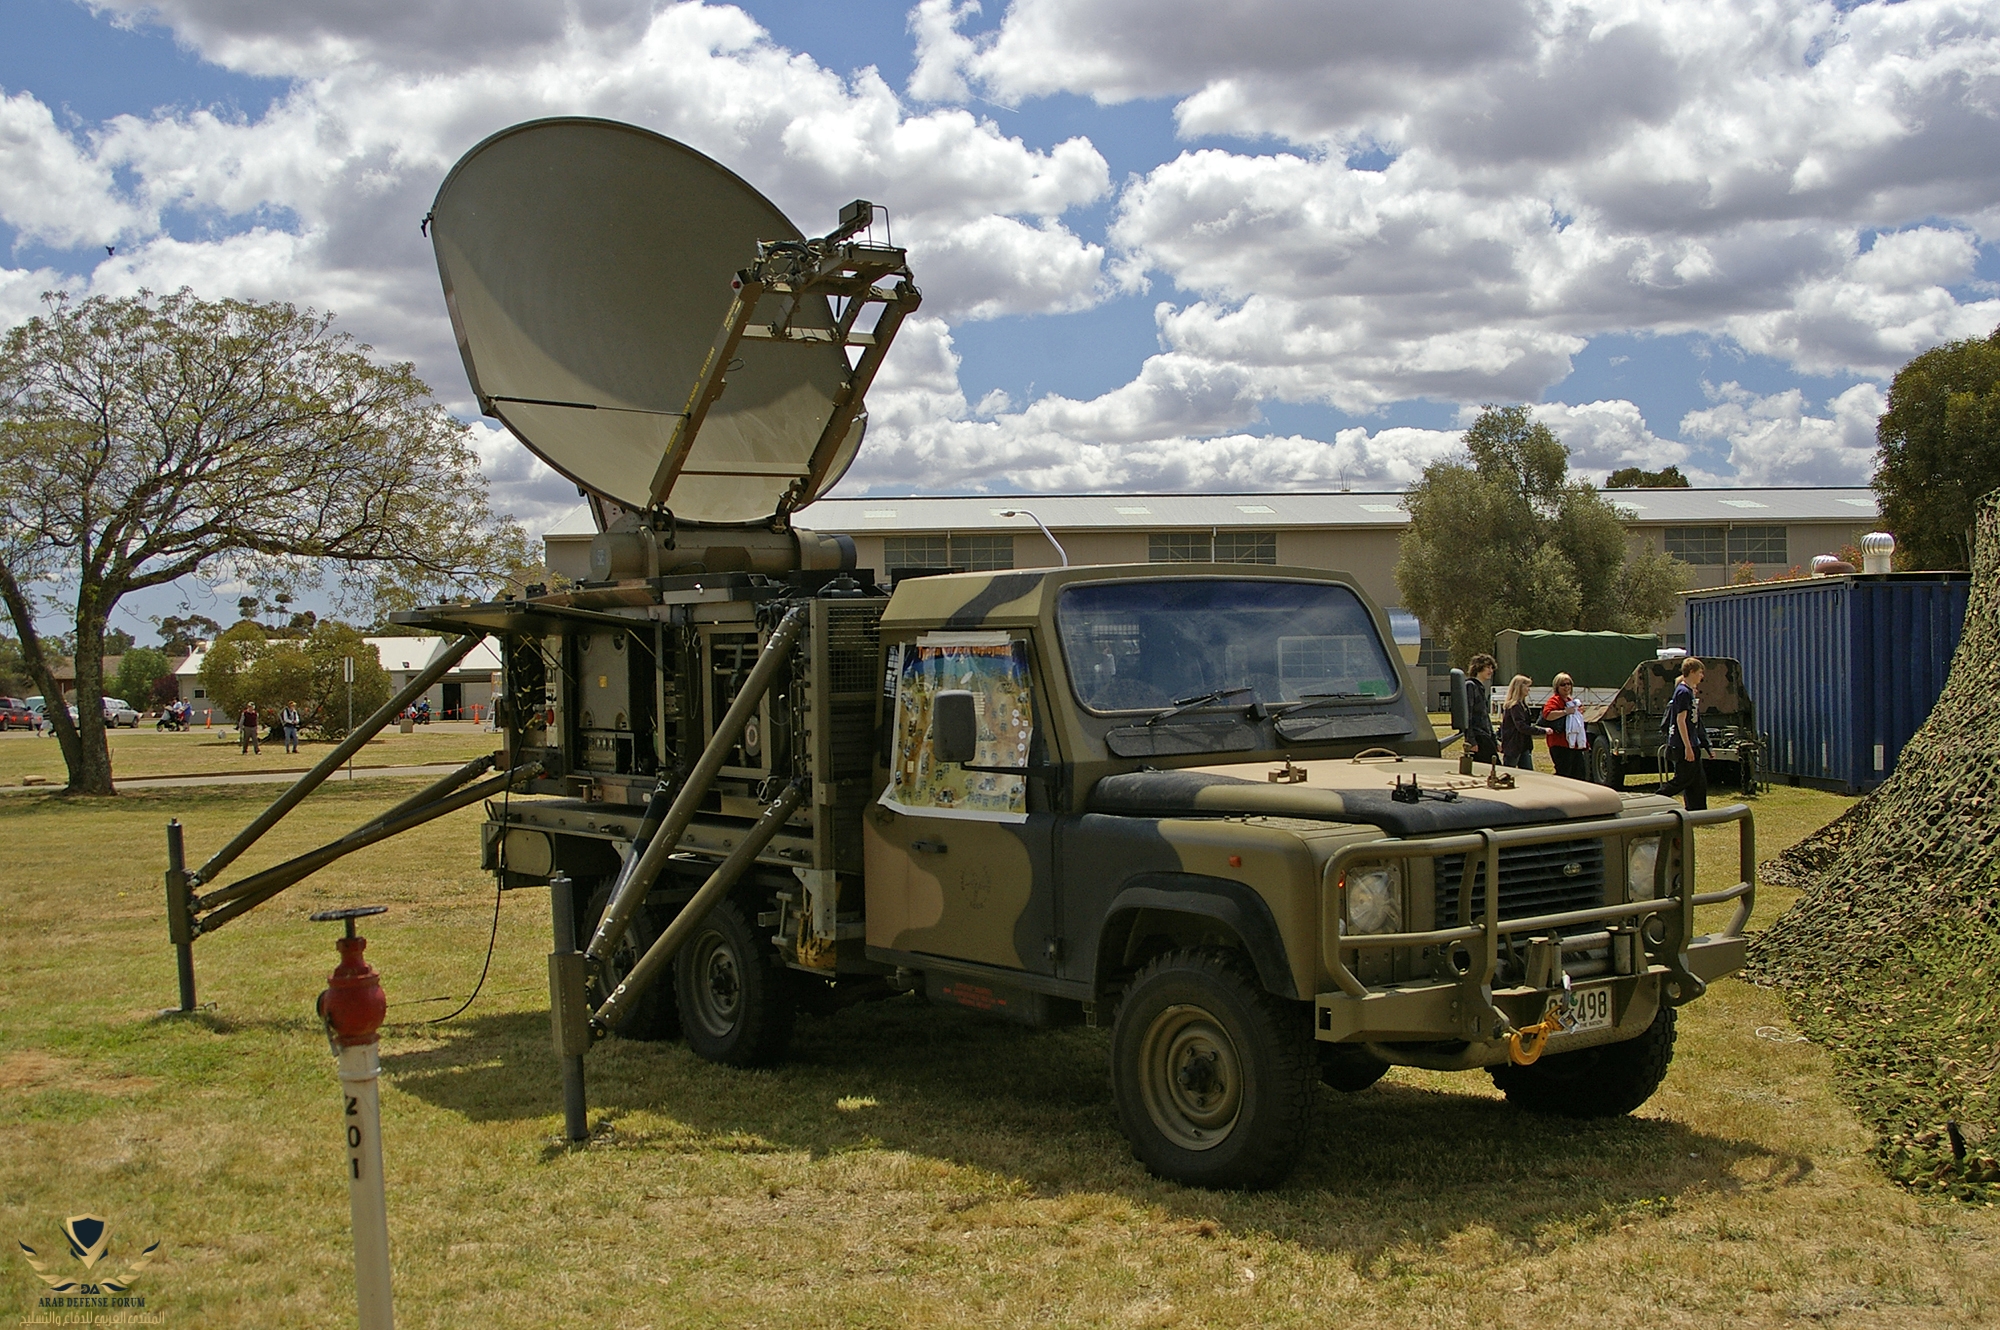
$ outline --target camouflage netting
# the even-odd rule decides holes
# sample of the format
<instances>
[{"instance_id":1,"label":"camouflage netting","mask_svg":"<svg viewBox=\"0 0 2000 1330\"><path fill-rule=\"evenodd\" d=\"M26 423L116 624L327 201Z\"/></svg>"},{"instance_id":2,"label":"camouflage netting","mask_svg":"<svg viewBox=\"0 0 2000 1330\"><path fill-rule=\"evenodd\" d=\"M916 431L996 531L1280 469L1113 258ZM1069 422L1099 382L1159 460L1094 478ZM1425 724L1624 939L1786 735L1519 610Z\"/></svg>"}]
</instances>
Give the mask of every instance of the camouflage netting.
<instances>
[{"instance_id":1,"label":"camouflage netting","mask_svg":"<svg viewBox=\"0 0 2000 1330\"><path fill-rule=\"evenodd\" d=\"M1844 1092L1879 1136L1878 1157L1893 1177L1915 1190L1946 1193L1967 1200L2000 1200L2000 918L2000 787L2000 496L1989 496L1978 515L1974 572L1963 636L1944 692L1924 725L1903 750L1891 779L1841 817L1764 867L1765 879L1800 889L1804 894L1771 928L1751 938L1748 978L1780 988L1800 1028L1833 1053Z\"/></svg>"}]
</instances>

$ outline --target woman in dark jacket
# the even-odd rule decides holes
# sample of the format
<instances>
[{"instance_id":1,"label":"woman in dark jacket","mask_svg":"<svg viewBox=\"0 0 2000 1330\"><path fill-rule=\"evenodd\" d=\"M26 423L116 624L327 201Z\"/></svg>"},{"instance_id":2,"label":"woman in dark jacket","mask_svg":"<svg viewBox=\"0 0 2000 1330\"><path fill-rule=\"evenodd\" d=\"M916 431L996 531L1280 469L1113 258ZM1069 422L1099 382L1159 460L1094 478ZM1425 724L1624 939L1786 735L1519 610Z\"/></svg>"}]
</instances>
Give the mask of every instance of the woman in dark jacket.
<instances>
[{"instance_id":1,"label":"woman in dark jacket","mask_svg":"<svg viewBox=\"0 0 2000 1330\"><path fill-rule=\"evenodd\" d=\"M1490 714L1490 687L1498 663L1491 655L1477 654L1469 662L1466 685L1467 711L1465 740L1471 750L1474 763L1489 764L1498 760L1499 752Z\"/></svg>"},{"instance_id":2,"label":"woman in dark jacket","mask_svg":"<svg viewBox=\"0 0 2000 1330\"><path fill-rule=\"evenodd\" d=\"M1526 675L1516 675L1510 682L1502 709L1498 738L1503 764L1514 769L1534 770L1533 749L1535 730L1535 716L1527 702L1531 681Z\"/></svg>"}]
</instances>

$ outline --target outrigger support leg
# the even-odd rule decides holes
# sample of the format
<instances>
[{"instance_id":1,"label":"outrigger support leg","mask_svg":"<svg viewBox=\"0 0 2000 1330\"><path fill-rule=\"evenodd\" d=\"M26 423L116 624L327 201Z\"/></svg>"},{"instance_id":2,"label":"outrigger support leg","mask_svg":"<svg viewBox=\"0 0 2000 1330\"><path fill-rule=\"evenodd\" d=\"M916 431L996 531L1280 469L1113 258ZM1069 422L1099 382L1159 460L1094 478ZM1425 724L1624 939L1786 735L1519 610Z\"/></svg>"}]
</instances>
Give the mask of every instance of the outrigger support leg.
<instances>
[{"instance_id":1,"label":"outrigger support leg","mask_svg":"<svg viewBox=\"0 0 2000 1330\"><path fill-rule=\"evenodd\" d=\"M201 912L193 922L195 935L204 935L261 904L335 860L451 812L531 780L543 770L539 762L531 762L445 796L391 819L374 821L340 839L191 901L191 908Z\"/></svg>"},{"instance_id":2,"label":"outrigger support leg","mask_svg":"<svg viewBox=\"0 0 2000 1330\"><path fill-rule=\"evenodd\" d=\"M190 888L214 881L220 872L346 762L355 753L453 667L483 639L483 632L466 634L448 647L406 686L299 779L197 871L187 876Z\"/></svg>"},{"instance_id":3,"label":"outrigger support leg","mask_svg":"<svg viewBox=\"0 0 2000 1330\"><path fill-rule=\"evenodd\" d=\"M585 953L592 966L601 966L622 939L633 916L697 812L710 787L809 620L807 608L801 604L788 610L771 636L736 697L679 790L660 827L641 851L628 858Z\"/></svg>"},{"instance_id":4,"label":"outrigger support leg","mask_svg":"<svg viewBox=\"0 0 2000 1330\"><path fill-rule=\"evenodd\" d=\"M621 1004L634 999L656 980L691 933L742 876L798 807L808 789L805 779L794 779L764 812L743 839L719 865L633 967L621 983L590 1018L591 1035L601 1037L615 1026Z\"/></svg>"}]
</instances>

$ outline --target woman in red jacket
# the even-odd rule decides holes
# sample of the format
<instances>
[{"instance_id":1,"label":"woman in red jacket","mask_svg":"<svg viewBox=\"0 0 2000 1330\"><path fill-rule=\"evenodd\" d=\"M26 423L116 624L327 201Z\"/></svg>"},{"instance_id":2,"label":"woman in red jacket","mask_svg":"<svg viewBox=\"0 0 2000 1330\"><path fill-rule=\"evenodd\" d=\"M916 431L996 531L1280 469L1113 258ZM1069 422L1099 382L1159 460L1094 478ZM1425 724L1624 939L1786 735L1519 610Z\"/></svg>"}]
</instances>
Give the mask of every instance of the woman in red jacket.
<instances>
[{"instance_id":1,"label":"woman in red jacket","mask_svg":"<svg viewBox=\"0 0 2000 1330\"><path fill-rule=\"evenodd\" d=\"M1566 673L1558 673L1554 680L1554 689L1543 705L1540 719L1542 728L1547 732L1547 741L1552 765L1556 774L1578 780L1587 780L1587 738L1580 744L1573 744L1568 728L1568 717L1581 709L1573 696L1573 678Z\"/></svg>"}]
</instances>

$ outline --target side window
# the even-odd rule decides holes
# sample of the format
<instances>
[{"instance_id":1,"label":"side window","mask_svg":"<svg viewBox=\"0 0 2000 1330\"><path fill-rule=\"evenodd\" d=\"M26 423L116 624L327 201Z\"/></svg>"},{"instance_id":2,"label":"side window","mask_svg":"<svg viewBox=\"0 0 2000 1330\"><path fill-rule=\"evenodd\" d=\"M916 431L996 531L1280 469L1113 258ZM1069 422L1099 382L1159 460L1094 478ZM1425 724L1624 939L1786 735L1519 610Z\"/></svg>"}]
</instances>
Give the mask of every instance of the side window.
<instances>
[{"instance_id":1,"label":"side window","mask_svg":"<svg viewBox=\"0 0 2000 1330\"><path fill-rule=\"evenodd\" d=\"M938 691L960 689L972 692L979 721L979 744L972 767L1026 767L1034 737L1035 716L1027 641L1001 633L932 633L890 649L894 703L890 779L881 802L899 811L924 815L1021 822L1027 815L1026 777L933 761L931 750L931 702Z\"/></svg>"}]
</instances>

